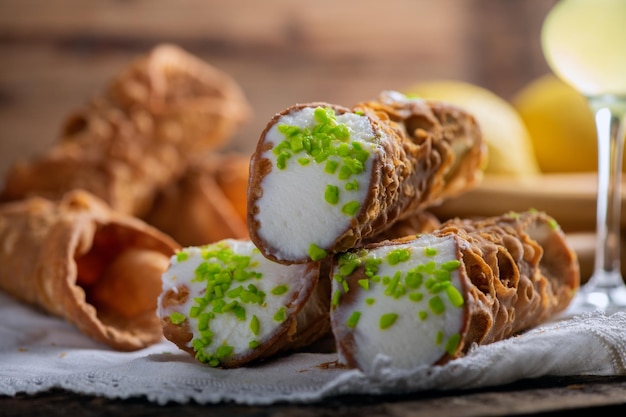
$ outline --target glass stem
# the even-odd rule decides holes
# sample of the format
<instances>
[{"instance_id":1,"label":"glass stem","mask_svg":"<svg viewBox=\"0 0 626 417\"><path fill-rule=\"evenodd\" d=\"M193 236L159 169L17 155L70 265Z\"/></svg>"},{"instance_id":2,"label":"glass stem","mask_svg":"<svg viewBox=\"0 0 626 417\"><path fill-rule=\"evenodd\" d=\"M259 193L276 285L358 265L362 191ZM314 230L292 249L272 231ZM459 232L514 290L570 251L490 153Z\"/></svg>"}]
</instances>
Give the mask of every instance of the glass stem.
<instances>
[{"instance_id":1,"label":"glass stem","mask_svg":"<svg viewBox=\"0 0 626 417\"><path fill-rule=\"evenodd\" d=\"M621 99L606 96L589 98L590 107L594 111L597 129L598 155L598 182L596 251L594 273L592 279L594 285L604 287L615 287L623 284L620 268L620 253L621 249L620 240L621 186L622 165L624 142L624 114L626 114L626 106Z\"/></svg>"}]
</instances>

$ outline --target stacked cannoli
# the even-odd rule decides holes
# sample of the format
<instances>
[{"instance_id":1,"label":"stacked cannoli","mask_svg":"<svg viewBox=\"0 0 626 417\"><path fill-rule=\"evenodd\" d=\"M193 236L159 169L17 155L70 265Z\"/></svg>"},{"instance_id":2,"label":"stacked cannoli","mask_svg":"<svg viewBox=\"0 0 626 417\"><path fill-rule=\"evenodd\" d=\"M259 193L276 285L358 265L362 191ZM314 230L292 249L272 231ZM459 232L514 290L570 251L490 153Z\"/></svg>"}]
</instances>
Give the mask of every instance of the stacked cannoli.
<instances>
[{"instance_id":1,"label":"stacked cannoli","mask_svg":"<svg viewBox=\"0 0 626 417\"><path fill-rule=\"evenodd\" d=\"M556 221L544 213L531 211L477 220L450 220L432 233L374 244L338 255L333 267L331 319L340 363L367 371L371 370L378 356L387 356L393 368L413 368L423 365L441 364L466 353L473 344L487 344L511 336L550 319L567 307L579 286L579 271L576 255L566 242L565 236Z\"/></svg>"},{"instance_id":2,"label":"stacked cannoli","mask_svg":"<svg viewBox=\"0 0 626 417\"><path fill-rule=\"evenodd\" d=\"M481 177L486 154L479 128L474 118L464 110L447 104L408 98L400 93L386 92L376 101L359 104L352 109L324 103L313 103L293 106L276 115L263 132L251 160L248 196L248 222L250 237L266 257L282 263L310 262L352 248L392 227L396 222L413 216L427 208L475 186Z\"/></svg>"},{"instance_id":3,"label":"stacked cannoli","mask_svg":"<svg viewBox=\"0 0 626 417\"><path fill-rule=\"evenodd\" d=\"M99 197L118 212L143 217L151 210L157 193L163 188L179 179L185 172L189 159L201 153L218 149L250 113L248 104L238 85L229 76L173 45L160 45L145 56L140 57L116 76L106 89L92 99L84 109L69 117L61 132L61 140L46 152L30 161L17 162L9 171L0 198L5 201L16 200L35 195L55 199L74 189L84 189Z\"/></svg>"},{"instance_id":4,"label":"stacked cannoli","mask_svg":"<svg viewBox=\"0 0 626 417\"><path fill-rule=\"evenodd\" d=\"M156 315L156 299L160 291L161 276L168 267L169 259L179 248L178 244L168 236L138 219L112 210L103 201L85 191L71 191L58 201L34 197L0 206L0 289L20 300L51 314L61 317L74 324L87 335L118 350L133 350L145 347L162 339L161 325Z\"/></svg>"}]
</instances>

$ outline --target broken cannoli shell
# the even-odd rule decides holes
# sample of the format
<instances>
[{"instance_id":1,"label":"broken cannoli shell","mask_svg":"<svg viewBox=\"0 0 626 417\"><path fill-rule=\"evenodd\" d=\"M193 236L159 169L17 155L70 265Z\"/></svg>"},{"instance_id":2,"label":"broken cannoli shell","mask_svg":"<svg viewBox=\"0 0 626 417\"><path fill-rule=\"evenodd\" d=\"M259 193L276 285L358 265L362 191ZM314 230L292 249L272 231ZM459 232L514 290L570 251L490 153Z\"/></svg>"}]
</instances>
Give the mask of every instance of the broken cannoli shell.
<instances>
[{"instance_id":1,"label":"broken cannoli shell","mask_svg":"<svg viewBox=\"0 0 626 417\"><path fill-rule=\"evenodd\" d=\"M333 269L333 292L331 304L331 321L340 363L367 371L371 370L377 356L388 356L392 368L409 369L424 365L436 365L464 355L472 346L492 343L517 334L553 318L568 306L580 286L580 274L576 255L567 242L564 234L554 219L541 212L525 212L475 220L450 220L432 233L370 245L338 256Z\"/></svg>"},{"instance_id":2,"label":"broken cannoli shell","mask_svg":"<svg viewBox=\"0 0 626 417\"><path fill-rule=\"evenodd\" d=\"M353 110L325 103L312 103L293 106L274 116L263 132L251 160L248 194L248 225L250 237L268 258L285 263L297 263L320 259L356 246L392 227L395 223L476 185L481 177L485 148L478 125L470 114L455 106L407 98L399 93L382 95L380 101L358 105Z\"/></svg>"},{"instance_id":3,"label":"broken cannoli shell","mask_svg":"<svg viewBox=\"0 0 626 417\"><path fill-rule=\"evenodd\" d=\"M162 339L161 327L156 314L156 299L160 291L161 274L167 269L169 259L180 246L171 238L140 220L114 212L105 203L88 193L78 190L67 194L58 202L36 197L17 202L6 203L0 206L0 264L0 289L26 303L37 307L46 312L66 319L87 335L116 349L127 351L141 349Z\"/></svg>"},{"instance_id":4,"label":"broken cannoli shell","mask_svg":"<svg viewBox=\"0 0 626 417\"><path fill-rule=\"evenodd\" d=\"M159 299L158 315L161 319L165 337L206 365L214 367L232 368L307 346L330 334L329 305L330 295L329 264L316 262L308 264L288 265L279 264L264 258L249 240L226 239L206 246L185 248L172 258L170 267L163 277L163 291Z\"/></svg>"}]
</instances>

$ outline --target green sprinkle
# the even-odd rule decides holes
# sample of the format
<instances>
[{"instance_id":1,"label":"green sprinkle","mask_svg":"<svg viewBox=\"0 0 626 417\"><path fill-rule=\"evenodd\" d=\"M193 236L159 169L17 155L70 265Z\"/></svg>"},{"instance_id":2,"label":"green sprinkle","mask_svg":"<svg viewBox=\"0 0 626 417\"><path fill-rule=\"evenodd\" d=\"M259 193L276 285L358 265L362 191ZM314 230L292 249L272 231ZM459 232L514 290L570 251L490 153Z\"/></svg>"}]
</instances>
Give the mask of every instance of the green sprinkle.
<instances>
[{"instance_id":1,"label":"green sprinkle","mask_svg":"<svg viewBox=\"0 0 626 417\"><path fill-rule=\"evenodd\" d=\"M345 215L353 216L357 214L360 208L360 203L357 201L351 201L347 203L341 208L342 213L347 214Z\"/></svg>"},{"instance_id":2,"label":"green sprinkle","mask_svg":"<svg viewBox=\"0 0 626 417\"><path fill-rule=\"evenodd\" d=\"M448 298L453 306L458 308L464 305L464 299L462 295L458 290L457 288L451 285L450 285L446 287L445 291Z\"/></svg>"},{"instance_id":3,"label":"green sprinkle","mask_svg":"<svg viewBox=\"0 0 626 417\"><path fill-rule=\"evenodd\" d=\"M202 310L201 309L199 306L192 306L190 309L189 317L194 318L198 317Z\"/></svg>"},{"instance_id":4,"label":"green sprinkle","mask_svg":"<svg viewBox=\"0 0 626 417\"><path fill-rule=\"evenodd\" d=\"M419 288L422 284L423 280L423 275L419 272L418 272L414 269L410 269L412 270L407 271L407 274L405 278L405 283L407 287L411 289L415 289Z\"/></svg>"},{"instance_id":5,"label":"green sprinkle","mask_svg":"<svg viewBox=\"0 0 626 417\"><path fill-rule=\"evenodd\" d=\"M372 305L375 303L375 299L373 298L366 298L365 301L366 304L371 306Z\"/></svg>"},{"instance_id":6,"label":"green sprinkle","mask_svg":"<svg viewBox=\"0 0 626 417\"><path fill-rule=\"evenodd\" d=\"M348 191L355 191L359 190L359 184L357 180L355 178L355 180L347 182L345 185L345 189Z\"/></svg>"},{"instance_id":7,"label":"green sprinkle","mask_svg":"<svg viewBox=\"0 0 626 417\"><path fill-rule=\"evenodd\" d=\"M459 269L461 264L460 261L455 259L456 260L451 260L443 263L440 265L441 269L445 270L446 271L453 271Z\"/></svg>"},{"instance_id":8,"label":"green sprinkle","mask_svg":"<svg viewBox=\"0 0 626 417\"><path fill-rule=\"evenodd\" d=\"M208 329L208 324L211 317L210 313L204 313L200 314L198 318L198 322L197 326L198 330L203 331Z\"/></svg>"},{"instance_id":9,"label":"green sprinkle","mask_svg":"<svg viewBox=\"0 0 626 417\"><path fill-rule=\"evenodd\" d=\"M276 164L277 166L280 170L284 170L285 169L287 164L287 160L292 156L289 152L282 152L277 156L277 160Z\"/></svg>"},{"instance_id":10,"label":"green sprinkle","mask_svg":"<svg viewBox=\"0 0 626 417\"><path fill-rule=\"evenodd\" d=\"M442 300L439 296L435 296L430 299L428 303L430 308L433 313L437 315L442 314L445 310L445 305Z\"/></svg>"},{"instance_id":11,"label":"green sprinkle","mask_svg":"<svg viewBox=\"0 0 626 417\"><path fill-rule=\"evenodd\" d=\"M348 167L344 165L339 169L338 178L341 180L347 180L351 177L353 173L351 169Z\"/></svg>"},{"instance_id":12,"label":"green sprinkle","mask_svg":"<svg viewBox=\"0 0 626 417\"><path fill-rule=\"evenodd\" d=\"M278 311L273 317L274 321L279 322L283 322L286 318L286 309L285 307L281 307Z\"/></svg>"},{"instance_id":13,"label":"green sprinkle","mask_svg":"<svg viewBox=\"0 0 626 417\"><path fill-rule=\"evenodd\" d=\"M444 335L443 331L438 331L436 335L435 343L438 345L440 345L443 343Z\"/></svg>"},{"instance_id":14,"label":"green sprinkle","mask_svg":"<svg viewBox=\"0 0 626 417\"><path fill-rule=\"evenodd\" d=\"M335 307L339 305L340 298L341 296L341 292L338 290L332 294L331 303L332 306Z\"/></svg>"},{"instance_id":15,"label":"green sprinkle","mask_svg":"<svg viewBox=\"0 0 626 417\"><path fill-rule=\"evenodd\" d=\"M177 262L182 262L187 260L189 256L190 255L186 252L182 251L178 252L177 251L176 256Z\"/></svg>"},{"instance_id":16,"label":"green sprinkle","mask_svg":"<svg viewBox=\"0 0 626 417\"><path fill-rule=\"evenodd\" d=\"M308 250L309 257L314 261L320 260L326 257L327 256L327 252L326 251L315 244L311 243Z\"/></svg>"},{"instance_id":17,"label":"green sprinkle","mask_svg":"<svg viewBox=\"0 0 626 417\"><path fill-rule=\"evenodd\" d=\"M359 279L357 282L359 286L360 286L365 290L369 290L369 279Z\"/></svg>"},{"instance_id":18,"label":"green sprinkle","mask_svg":"<svg viewBox=\"0 0 626 417\"><path fill-rule=\"evenodd\" d=\"M387 256L387 261L388 261L390 265L395 265L401 262L403 262L407 261L410 257L411 253L409 249L396 249L391 251L390 251Z\"/></svg>"},{"instance_id":19,"label":"green sprinkle","mask_svg":"<svg viewBox=\"0 0 626 417\"><path fill-rule=\"evenodd\" d=\"M350 316L347 321L346 324L347 327L351 328L355 328L360 318L361 314L359 311L354 311Z\"/></svg>"},{"instance_id":20,"label":"green sprinkle","mask_svg":"<svg viewBox=\"0 0 626 417\"><path fill-rule=\"evenodd\" d=\"M554 219L550 219L548 223L550 228L553 230L558 230L560 226L559 226L558 222Z\"/></svg>"},{"instance_id":21,"label":"green sprinkle","mask_svg":"<svg viewBox=\"0 0 626 417\"><path fill-rule=\"evenodd\" d=\"M445 346L445 348L446 352L450 355L454 355L456 352L458 348L460 343L461 337L459 333L454 333L456 334L451 335L448 340Z\"/></svg>"},{"instance_id":22,"label":"green sprinkle","mask_svg":"<svg viewBox=\"0 0 626 417\"><path fill-rule=\"evenodd\" d=\"M425 311L421 311L417 313L419 314L418 315L419 319L423 321L427 319L428 317L428 313Z\"/></svg>"},{"instance_id":23,"label":"green sprinkle","mask_svg":"<svg viewBox=\"0 0 626 417\"><path fill-rule=\"evenodd\" d=\"M250 349L254 349L258 347L260 343L256 340L253 340L249 342L249 347Z\"/></svg>"},{"instance_id":24,"label":"green sprinkle","mask_svg":"<svg viewBox=\"0 0 626 417\"><path fill-rule=\"evenodd\" d=\"M409 299L414 302L418 302L422 300L423 298L423 294L419 292L414 292L409 294Z\"/></svg>"},{"instance_id":25,"label":"green sprinkle","mask_svg":"<svg viewBox=\"0 0 626 417\"><path fill-rule=\"evenodd\" d=\"M339 199L339 189L337 186L331 185L327 185L326 188L324 197L327 202L332 205L336 205L338 203Z\"/></svg>"},{"instance_id":26,"label":"green sprinkle","mask_svg":"<svg viewBox=\"0 0 626 417\"><path fill-rule=\"evenodd\" d=\"M437 255L438 252L437 249L429 247L426 247L424 250L424 254L427 256L431 257Z\"/></svg>"},{"instance_id":27,"label":"green sprinkle","mask_svg":"<svg viewBox=\"0 0 626 417\"><path fill-rule=\"evenodd\" d=\"M221 345L223 346L219 346L217 350L215 355L218 359L222 359L230 355L231 355L234 350L235 349L231 346L227 345Z\"/></svg>"},{"instance_id":28,"label":"green sprinkle","mask_svg":"<svg viewBox=\"0 0 626 417\"><path fill-rule=\"evenodd\" d=\"M253 315L250 322L250 329L255 336L259 334L260 327L260 323L258 317L255 315Z\"/></svg>"},{"instance_id":29,"label":"green sprinkle","mask_svg":"<svg viewBox=\"0 0 626 417\"><path fill-rule=\"evenodd\" d=\"M246 312L245 308L237 304L233 306L231 310L237 318L237 319L241 321L245 321L246 317Z\"/></svg>"},{"instance_id":30,"label":"green sprinkle","mask_svg":"<svg viewBox=\"0 0 626 417\"><path fill-rule=\"evenodd\" d=\"M384 330L388 328L394 324L398 317L398 314L394 313L386 313L388 314L383 314L380 318L380 327L383 331Z\"/></svg>"},{"instance_id":31,"label":"green sprinkle","mask_svg":"<svg viewBox=\"0 0 626 417\"><path fill-rule=\"evenodd\" d=\"M303 158L298 158L297 160L300 165L305 166L309 165L311 161L311 159L307 157L301 157Z\"/></svg>"},{"instance_id":32,"label":"green sprinkle","mask_svg":"<svg viewBox=\"0 0 626 417\"><path fill-rule=\"evenodd\" d=\"M340 164L336 161L332 160L327 160L324 170L326 173L333 174L335 173L339 165Z\"/></svg>"},{"instance_id":33,"label":"green sprinkle","mask_svg":"<svg viewBox=\"0 0 626 417\"><path fill-rule=\"evenodd\" d=\"M280 295L285 294L288 290L288 286L285 284L281 285L280 285L271 290L271 293L274 295Z\"/></svg>"},{"instance_id":34,"label":"green sprinkle","mask_svg":"<svg viewBox=\"0 0 626 417\"><path fill-rule=\"evenodd\" d=\"M177 325L183 323L186 319L186 317L182 314L178 312L173 312L170 316L170 322L175 325Z\"/></svg>"}]
</instances>

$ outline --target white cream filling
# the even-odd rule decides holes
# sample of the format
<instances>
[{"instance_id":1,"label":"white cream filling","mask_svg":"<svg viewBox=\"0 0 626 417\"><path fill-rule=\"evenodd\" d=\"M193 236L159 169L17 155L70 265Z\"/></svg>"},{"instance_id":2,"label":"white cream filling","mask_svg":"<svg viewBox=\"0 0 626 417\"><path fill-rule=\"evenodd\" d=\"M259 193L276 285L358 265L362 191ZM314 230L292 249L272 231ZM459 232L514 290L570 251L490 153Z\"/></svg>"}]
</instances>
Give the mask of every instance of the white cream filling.
<instances>
[{"instance_id":1,"label":"white cream filling","mask_svg":"<svg viewBox=\"0 0 626 417\"><path fill-rule=\"evenodd\" d=\"M272 163L272 170L262 181L263 196L257 201L259 210L255 218L260 224L258 234L272 248L272 252L278 259L289 260L299 260L308 258L308 250L312 243L321 248L327 248L348 228L353 217L342 212L342 208L347 202L356 201L362 206L369 189L375 149L375 135L370 122L366 117L351 113L336 116L337 123L346 125L350 133L350 140L360 143L370 154L361 173L351 176L347 181L338 179L337 173L331 174L324 171L326 160L318 164L313 161L306 165L302 165L296 160L307 155L303 152L293 155L288 161L285 169L276 168L277 157L270 149L260 157L269 159ZM285 136L278 131L278 126L285 124L302 128L312 128L316 123L313 115L315 108L307 107L282 116L267 132L265 140L275 146L284 140ZM325 200L325 192L328 184L339 188L339 201L333 205ZM346 190L346 182L356 180L359 186L358 190ZM340 157L330 157L330 159L340 162Z\"/></svg>"},{"instance_id":2,"label":"white cream filling","mask_svg":"<svg viewBox=\"0 0 626 417\"><path fill-rule=\"evenodd\" d=\"M248 269L263 274L261 279L252 278L242 282L233 281L230 289L240 286L246 287L252 283L261 291L265 293L265 302L261 305L254 303L239 303L246 311L245 320L240 320L231 312L218 313L210 322L209 327L214 334L212 343L206 349L207 353L214 354L218 347L224 344L234 347L233 355L237 355L250 349L249 344L254 341L260 342L268 338L282 324L273 318L279 310L287 305L294 297L294 293L302 291L302 280L298 279L306 274L306 265L283 265L270 261L263 257L251 242L227 239L219 243L229 245L236 254L251 257L253 267ZM160 318L170 317L175 311L186 316L194 339L202 337L198 327L198 318L189 317L191 309L196 303L193 298L202 297L206 290L207 282L194 279L196 270L200 264L208 261L202 257L202 247L190 247L183 250L187 257L183 260L175 254L171 259L171 265L162 276L162 290L158 304L158 314ZM185 304L163 308L162 299L169 290L178 291L181 286L188 287L189 295ZM258 334L254 334L251 329L251 321L253 316L257 317L259 323ZM271 291L280 285L286 285L288 290L282 294L275 295ZM224 296L225 301L230 302L237 299ZM221 262L212 257L208 262ZM291 310L286 307L286 315Z\"/></svg>"},{"instance_id":3,"label":"white cream filling","mask_svg":"<svg viewBox=\"0 0 626 417\"><path fill-rule=\"evenodd\" d=\"M334 325L342 327L335 330L335 335L353 332L354 342L354 356L359 367L366 373L371 370L377 356L384 355L390 359L390 366L397 369L409 369L424 365L432 365L446 353L446 345L451 338L458 338L463 325L464 307L454 306L444 290L433 295L425 287L425 282L417 289L407 289L407 293L396 298L385 294L387 287L382 282L376 283L370 280L368 289L356 288L349 291L358 291L353 301L345 305L341 304L332 312ZM456 259L456 245L453 237L436 238L430 235L424 235L416 241L400 245L390 245L377 248L369 252L368 257L382 260L376 275L393 277L399 270L404 278L408 270L422 264L434 261L438 265L444 262ZM410 259L391 266L386 259L390 252L399 249L406 249L410 251ZM450 273L450 283L460 294L464 294L459 276L459 272L457 268ZM398 314L395 322L386 329L381 329L381 317L387 314ZM443 312L435 313L428 303L436 295L443 303ZM360 318L354 328L349 328L347 322L354 312L360 312ZM413 292L423 293L423 298L419 301L410 300L409 294ZM333 292L342 290L342 284L333 279ZM436 251L436 255L432 256L425 255L425 248ZM339 358L346 357L340 348ZM365 299L374 300L373 304L368 304ZM428 279L425 274L424 281Z\"/></svg>"}]
</instances>

